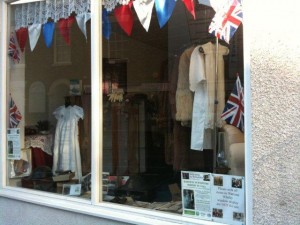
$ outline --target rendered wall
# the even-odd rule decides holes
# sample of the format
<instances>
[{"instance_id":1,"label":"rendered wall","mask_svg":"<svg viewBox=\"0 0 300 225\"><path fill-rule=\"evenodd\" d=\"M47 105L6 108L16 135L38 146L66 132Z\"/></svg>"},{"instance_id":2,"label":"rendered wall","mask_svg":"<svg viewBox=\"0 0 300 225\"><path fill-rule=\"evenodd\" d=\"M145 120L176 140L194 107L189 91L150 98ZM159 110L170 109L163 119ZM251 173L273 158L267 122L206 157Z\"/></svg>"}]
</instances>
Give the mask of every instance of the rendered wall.
<instances>
[{"instance_id":1,"label":"rendered wall","mask_svg":"<svg viewBox=\"0 0 300 225\"><path fill-rule=\"evenodd\" d=\"M253 168L253 209L254 219L253 224L283 224L296 225L300 224L300 177L299 173L300 167L300 56L300 27L297 23L300 19L299 9L300 5L298 1L291 0L283 1L275 1L269 0L263 1L253 0L248 2L247 10L249 21L249 27L250 52L252 103L252 148L253 154L252 158Z\"/></svg>"},{"instance_id":2,"label":"rendered wall","mask_svg":"<svg viewBox=\"0 0 300 225\"><path fill-rule=\"evenodd\" d=\"M98 225L102 224L109 225L120 225L126 223L120 223L115 221L111 221L103 219L76 213L72 213L65 211L52 209L47 207L43 207L38 205L30 204L13 200L6 199L4 198L0 198L0 224L3 225L66 225Z\"/></svg>"}]
</instances>

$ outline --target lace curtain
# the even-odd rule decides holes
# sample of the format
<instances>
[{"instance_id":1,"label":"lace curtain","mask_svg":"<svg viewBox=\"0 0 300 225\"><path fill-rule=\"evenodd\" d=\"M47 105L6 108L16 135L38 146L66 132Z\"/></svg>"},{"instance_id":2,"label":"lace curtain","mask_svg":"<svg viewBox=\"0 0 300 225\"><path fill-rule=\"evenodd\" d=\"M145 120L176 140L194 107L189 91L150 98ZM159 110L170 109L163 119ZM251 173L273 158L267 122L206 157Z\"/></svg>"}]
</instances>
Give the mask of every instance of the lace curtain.
<instances>
[{"instance_id":1,"label":"lace curtain","mask_svg":"<svg viewBox=\"0 0 300 225\"><path fill-rule=\"evenodd\" d=\"M83 14L90 11L90 0L47 0L45 1L28 3L26 4L17 5L15 11L15 29L17 30L21 27L26 27L32 24L43 24L47 22L49 18L53 19L55 23L62 18L68 18L73 11L78 15Z\"/></svg>"}]
</instances>

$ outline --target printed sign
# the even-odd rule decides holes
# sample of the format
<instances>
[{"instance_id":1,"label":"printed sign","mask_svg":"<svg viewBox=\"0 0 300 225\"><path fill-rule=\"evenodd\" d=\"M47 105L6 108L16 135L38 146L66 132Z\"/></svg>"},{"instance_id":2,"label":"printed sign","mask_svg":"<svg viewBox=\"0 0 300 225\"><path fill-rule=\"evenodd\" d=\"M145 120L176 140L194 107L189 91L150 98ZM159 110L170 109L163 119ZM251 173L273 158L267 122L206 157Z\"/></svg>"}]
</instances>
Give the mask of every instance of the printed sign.
<instances>
[{"instance_id":1,"label":"printed sign","mask_svg":"<svg viewBox=\"0 0 300 225\"><path fill-rule=\"evenodd\" d=\"M7 129L7 158L10 159L17 160L21 159L21 153L20 136L20 129L18 128L11 128Z\"/></svg>"},{"instance_id":2,"label":"printed sign","mask_svg":"<svg viewBox=\"0 0 300 225\"><path fill-rule=\"evenodd\" d=\"M182 195L183 215L186 216L224 223L236 225L241 225L245 224L244 191L244 177L219 174L206 173L186 171L182 171L181 177L182 185Z\"/></svg>"}]
</instances>

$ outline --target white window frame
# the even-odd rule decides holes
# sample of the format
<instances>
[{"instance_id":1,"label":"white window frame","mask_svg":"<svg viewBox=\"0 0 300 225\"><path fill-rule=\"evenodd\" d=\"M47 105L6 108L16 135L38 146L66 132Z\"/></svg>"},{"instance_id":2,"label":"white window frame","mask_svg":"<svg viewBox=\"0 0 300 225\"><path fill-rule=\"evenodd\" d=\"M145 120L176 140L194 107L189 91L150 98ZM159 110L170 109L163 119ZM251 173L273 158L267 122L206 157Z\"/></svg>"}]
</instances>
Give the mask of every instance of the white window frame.
<instances>
[{"instance_id":1,"label":"white window frame","mask_svg":"<svg viewBox=\"0 0 300 225\"><path fill-rule=\"evenodd\" d=\"M0 56L0 117L1 121L0 126L0 171L1 175L0 184L0 196L59 209L71 211L113 220L131 223L148 224L161 224L165 225L172 224L204 224L211 225L219 223L185 217L184 216L149 210L114 204L112 203L102 202L101 178L102 170L102 119L102 85L102 20L101 22L102 2L99 0L91 0L91 60L91 72L92 76L91 80L92 86L92 131L93 135L92 142L92 192L91 201L79 198L65 196L16 187L11 187L7 185L6 154L6 150L7 104L7 88L9 64L7 54L8 39L9 35L8 30L9 25L8 22L9 3L5 1L1 0L0 1L2 11L0 13L1 17ZM245 165L246 211L246 224L252 224L252 219L253 215L252 210L252 186L251 129L250 68L250 58L248 40L247 19L246 15L247 5L244 0L244 65L245 113Z\"/></svg>"}]
</instances>

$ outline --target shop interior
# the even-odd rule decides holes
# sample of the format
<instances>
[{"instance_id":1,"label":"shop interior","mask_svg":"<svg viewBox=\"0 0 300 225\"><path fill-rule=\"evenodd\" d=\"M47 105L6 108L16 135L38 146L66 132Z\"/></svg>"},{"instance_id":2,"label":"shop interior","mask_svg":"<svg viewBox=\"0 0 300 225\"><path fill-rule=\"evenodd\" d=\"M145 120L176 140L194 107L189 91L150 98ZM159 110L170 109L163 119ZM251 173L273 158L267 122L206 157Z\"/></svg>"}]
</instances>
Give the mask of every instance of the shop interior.
<instances>
[{"instance_id":1,"label":"shop interior","mask_svg":"<svg viewBox=\"0 0 300 225\"><path fill-rule=\"evenodd\" d=\"M211 7L200 4L195 4L196 19L188 12L182 2L178 1L172 15L166 25L160 29L154 9L148 33L142 26L135 12L131 36L127 34L121 29L112 12L109 16L111 23L111 34L109 39L103 38L102 45L103 67L103 169L102 191L104 201L155 209L158 205L152 203L181 202L181 171L193 171L239 175L244 175L244 138L242 133L230 126L215 127L210 137L212 143L210 148L205 148L201 151L191 149L191 122L176 120L176 92L178 85L178 68L181 56L187 49L209 43L214 45L218 43L229 50L229 54L224 55L224 103L232 91L238 73L243 84L243 29L242 24L228 44L208 34L208 27L215 13ZM22 153L29 160L15 160L10 163L9 185L37 190L70 195L70 184L81 184L81 193L73 196L90 199L91 193L91 141L93 137L91 132L92 120L91 109L91 42L90 20L86 23L87 38L83 35L75 21L70 30L70 45L66 45L56 26L52 47L47 48L41 35L33 52L27 42L23 55L25 88L23 97L15 97L15 101L24 104L22 128L25 134L21 141L23 148ZM73 125L78 127L78 143L77 152L65 157L59 149L61 139L57 135L59 123L60 117L69 106L78 106L77 111L70 112L74 117ZM164 205L161 210L180 213L180 206ZM17 89L18 82L11 82L10 92L13 97ZM218 161L219 151L226 151L222 162ZM68 165L63 164L66 159L70 161ZM186 67L190 63L187 56ZM27 165L30 169L22 171Z\"/></svg>"}]
</instances>

